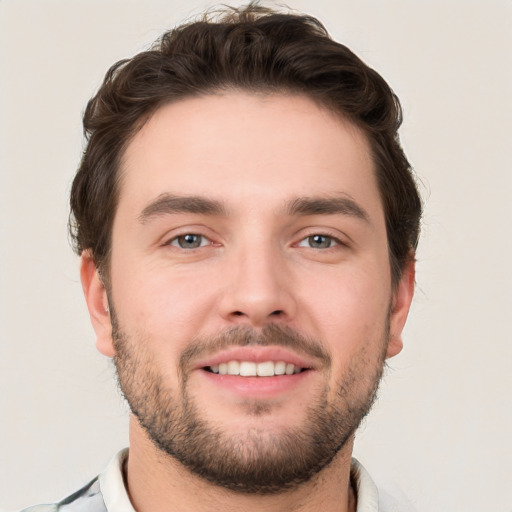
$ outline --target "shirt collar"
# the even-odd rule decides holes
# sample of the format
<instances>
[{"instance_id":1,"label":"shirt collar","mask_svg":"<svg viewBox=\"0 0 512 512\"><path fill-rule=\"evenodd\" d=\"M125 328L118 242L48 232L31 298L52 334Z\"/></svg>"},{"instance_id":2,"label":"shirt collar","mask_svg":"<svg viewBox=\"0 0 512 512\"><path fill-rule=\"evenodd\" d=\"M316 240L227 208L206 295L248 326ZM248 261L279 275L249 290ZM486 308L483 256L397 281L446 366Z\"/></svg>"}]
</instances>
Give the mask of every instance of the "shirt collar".
<instances>
[{"instance_id":1,"label":"shirt collar","mask_svg":"<svg viewBox=\"0 0 512 512\"><path fill-rule=\"evenodd\" d=\"M128 447L119 452L113 457L105 470L99 476L100 487L103 497L104 502L108 512L135 512L128 496L124 482L123 473L123 466L128 455Z\"/></svg>"},{"instance_id":2,"label":"shirt collar","mask_svg":"<svg viewBox=\"0 0 512 512\"><path fill-rule=\"evenodd\" d=\"M379 512L379 495L377 487L367 471L365 469L355 458L352 458L351 467L351 480L355 483L357 498L357 508L356 512Z\"/></svg>"}]
</instances>

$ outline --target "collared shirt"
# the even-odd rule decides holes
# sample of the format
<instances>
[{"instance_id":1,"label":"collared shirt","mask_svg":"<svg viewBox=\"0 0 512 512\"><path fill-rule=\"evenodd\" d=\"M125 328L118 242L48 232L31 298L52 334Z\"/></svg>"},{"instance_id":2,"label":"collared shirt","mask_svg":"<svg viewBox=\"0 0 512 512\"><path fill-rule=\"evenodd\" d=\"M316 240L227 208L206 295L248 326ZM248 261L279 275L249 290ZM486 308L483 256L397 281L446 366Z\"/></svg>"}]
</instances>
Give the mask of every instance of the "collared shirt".
<instances>
[{"instance_id":1,"label":"collared shirt","mask_svg":"<svg viewBox=\"0 0 512 512\"><path fill-rule=\"evenodd\" d=\"M124 484L123 473L123 465L128 453L128 449L124 449L117 454L102 473L81 489L58 503L47 505L39 505L31 507L21 512L135 512L129 498ZM405 508L392 500L389 496L379 498L379 491L368 473L358 461L353 457L351 467L351 478L356 485L357 501L357 512L410 512L410 508Z\"/></svg>"}]
</instances>

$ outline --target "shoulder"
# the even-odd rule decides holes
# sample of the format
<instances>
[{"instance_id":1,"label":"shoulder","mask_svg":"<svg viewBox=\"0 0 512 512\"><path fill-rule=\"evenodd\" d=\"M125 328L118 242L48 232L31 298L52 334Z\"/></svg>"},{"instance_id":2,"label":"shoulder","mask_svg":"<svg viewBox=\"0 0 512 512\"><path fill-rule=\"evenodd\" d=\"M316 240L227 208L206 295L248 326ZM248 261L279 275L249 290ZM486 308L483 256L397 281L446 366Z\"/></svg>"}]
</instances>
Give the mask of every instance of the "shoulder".
<instances>
[{"instance_id":1,"label":"shoulder","mask_svg":"<svg viewBox=\"0 0 512 512\"><path fill-rule=\"evenodd\" d=\"M357 460L353 458L351 466L351 479L356 491L357 497L357 512L414 512L414 508L410 502L403 493L396 487L391 494L381 488L377 488L377 486L367 471Z\"/></svg>"},{"instance_id":2,"label":"shoulder","mask_svg":"<svg viewBox=\"0 0 512 512\"><path fill-rule=\"evenodd\" d=\"M20 512L107 512L101 491L98 478L95 478L84 487L57 503L33 506L25 509Z\"/></svg>"},{"instance_id":3,"label":"shoulder","mask_svg":"<svg viewBox=\"0 0 512 512\"><path fill-rule=\"evenodd\" d=\"M26 508L21 511L22 512L57 512L58 510L58 505L56 504L46 504L44 505L37 505Z\"/></svg>"},{"instance_id":4,"label":"shoulder","mask_svg":"<svg viewBox=\"0 0 512 512\"><path fill-rule=\"evenodd\" d=\"M105 470L97 477L80 489L57 503L32 506L21 511L22 512L105 512L112 511L135 512L131 504L124 485L122 468L128 456L128 449L123 449L114 456Z\"/></svg>"},{"instance_id":5,"label":"shoulder","mask_svg":"<svg viewBox=\"0 0 512 512\"><path fill-rule=\"evenodd\" d=\"M387 489L379 488L379 512L415 512L415 508L412 504L407 496L398 488L393 488L392 493L388 493Z\"/></svg>"}]
</instances>

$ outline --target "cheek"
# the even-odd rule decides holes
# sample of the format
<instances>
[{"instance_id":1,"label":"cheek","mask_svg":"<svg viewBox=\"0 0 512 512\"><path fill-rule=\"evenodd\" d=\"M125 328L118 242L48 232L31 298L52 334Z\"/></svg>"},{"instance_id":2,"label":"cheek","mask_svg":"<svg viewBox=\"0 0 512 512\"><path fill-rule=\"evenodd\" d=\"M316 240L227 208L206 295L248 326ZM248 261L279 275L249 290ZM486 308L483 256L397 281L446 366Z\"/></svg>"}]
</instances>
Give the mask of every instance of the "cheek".
<instances>
[{"instance_id":1,"label":"cheek","mask_svg":"<svg viewBox=\"0 0 512 512\"><path fill-rule=\"evenodd\" d=\"M338 269L320 280L315 280L315 287L305 287L302 293L302 309L309 317L310 331L322 341L331 354L332 360L332 382L339 380L340 376L347 376L349 371L353 373L367 373L367 368L379 366L387 340L387 329L390 295L390 288L384 281L386 273L369 265L359 269L352 269L346 271ZM376 285L379 279L383 282Z\"/></svg>"},{"instance_id":2,"label":"cheek","mask_svg":"<svg viewBox=\"0 0 512 512\"><path fill-rule=\"evenodd\" d=\"M214 287L208 285L204 276L186 274L174 268L167 268L148 263L141 269L132 265L129 273L121 265L117 266L118 276L113 275L113 298L120 323L127 329L133 332L138 331L150 337L155 345L161 341L167 345L171 339L174 347L183 349L192 337L196 336L205 316L209 315L214 301Z\"/></svg>"},{"instance_id":3,"label":"cheek","mask_svg":"<svg viewBox=\"0 0 512 512\"><path fill-rule=\"evenodd\" d=\"M303 280L300 289L300 301L305 312L309 311L317 324L318 328L328 330L331 335L336 335L341 342L360 337L364 339L372 336L373 331L380 331L383 323L387 318L390 296L390 286L385 282L376 284L378 280L385 280L379 272L373 271L370 266L362 269L333 269L323 275L319 274L296 278Z\"/></svg>"}]
</instances>

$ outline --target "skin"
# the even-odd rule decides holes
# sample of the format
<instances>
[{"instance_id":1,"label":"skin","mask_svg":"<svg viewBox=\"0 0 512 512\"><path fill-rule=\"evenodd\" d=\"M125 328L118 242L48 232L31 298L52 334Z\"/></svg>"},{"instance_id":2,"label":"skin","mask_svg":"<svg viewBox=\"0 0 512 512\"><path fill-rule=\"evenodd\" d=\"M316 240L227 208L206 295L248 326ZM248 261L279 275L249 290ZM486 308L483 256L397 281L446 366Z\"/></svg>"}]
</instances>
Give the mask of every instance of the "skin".
<instances>
[{"instance_id":1,"label":"skin","mask_svg":"<svg viewBox=\"0 0 512 512\"><path fill-rule=\"evenodd\" d=\"M230 327L243 326L257 330L271 323L279 323L319 342L331 358L329 366L319 365L287 390L258 395L257 383L249 396L237 389L212 384L201 370L189 370L187 387L204 419L234 437L255 427L271 436L305 423L306 409L321 388L331 390L328 399L334 402L336 384L355 361L363 376L353 393L364 393L370 382L366 382L364 369L378 365L382 358L395 356L402 348L401 335L414 291L414 261L407 265L398 284L392 287L384 215L366 137L353 124L323 109L305 96L259 95L231 92L180 101L160 108L131 141L123 158L119 203L113 226L110 297L123 331L143 341L158 371L171 390L179 387L178 359L194 339L211 337ZM127 466L127 483L131 500L138 512L168 510L167 503L173 503L173 510L307 510L348 511L356 506L348 484L353 437L344 445L332 462L311 480L285 493L266 496L245 495L220 488L191 474L176 461L158 450L132 415L130 422L130 454ZM89 252L82 255L81 278L100 353L110 357L115 355L107 295ZM223 211L215 213L168 212L151 213L151 205L165 194L180 197L195 196L222 203ZM363 216L348 212L299 214L288 207L298 198L349 199L363 212ZM192 250L180 247L178 237L190 233L203 235L201 247ZM330 237L331 247L312 247L310 236L317 234ZM248 402L265 404L265 414L255 415Z\"/></svg>"}]
</instances>

